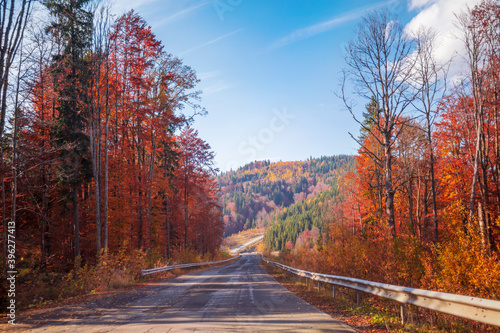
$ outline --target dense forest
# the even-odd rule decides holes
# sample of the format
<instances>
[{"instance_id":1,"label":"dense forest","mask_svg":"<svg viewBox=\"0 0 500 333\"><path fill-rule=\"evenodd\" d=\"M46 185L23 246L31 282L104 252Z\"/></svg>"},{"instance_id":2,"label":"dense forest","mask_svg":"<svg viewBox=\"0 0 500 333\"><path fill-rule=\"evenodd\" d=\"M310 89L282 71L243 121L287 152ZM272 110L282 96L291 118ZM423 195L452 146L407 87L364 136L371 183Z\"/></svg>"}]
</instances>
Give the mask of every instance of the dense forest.
<instances>
[{"instance_id":1,"label":"dense forest","mask_svg":"<svg viewBox=\"0 0 500 333\"><path fill-rule=\"evenodd\" d=\"M312 198L303 200L286 208L284 208L270 216L270 225L266 232L264 243L266 248L272 250L290 250L296 247L300 247L313 248L317 246L321 247L323 242L323 235L326 230L324 222L327 220L327 214L330 208L332 201L336 199L338 192L337 184L332 184L331 188L324 191Z\"/></svg>"},{"instance_id":2,"label":"dense forest","mask_svg":"<svg viewBox=\"0 0 500 333\"><path fill-rule=\"evenodd\" d=\"M355 37L346 48L346 66L342 93L346 106L360 126L360 135L351 135L360 145L355 161L355 168L338 180L338 186L330 197L282 210L269 230L266 239L269 250L282 250L283 258L294 266L309 270L401 285L495 299L500 299L500 100L500 6L498 1L483 1L478 5L456 15L456 23L461 29L460 40L464 49L463 58L454 60L463 63L461 76L451 86L448 77L449 63L444 65L435 58L436 34L424 28L414 36L407 33L388 11L378 11L367 15L357 28ZM360 118L349 98L351 87L354 93L366 99L366 109ZM305 224L314 227L299 240ZM323 224L315 222L320 216Z\"/></svg>"},{"instance_id":3,"label":"dense forest","mask_svg":"<svg viewBox=\"0 0 500 333\"><path fill-rule=\"evenodd\" d=\"M1 106L0 153L2 237L2 272L16 269L19 273L17 283L21 292L30 292L30 299L49 299L110 285L113 275L122 274L121 280L136 277L141 268L169 260L181 260L188 255L214 255L220 247L223 232L222 211L218 201L219 188L215 178L214 153L192 126L195 117L206 112L199 104L201 93L195 89L199 81L194 70L166 51L144 19L132 10L115 19L109 13L110 9L89 0L48 0L40 2L28 1L12 2L12 7L3 5L2 31L9 41L2 40ZM14 19L3 21L9 11ZM46 289L36 287L48 282ZM21 305L24 300L21 295L17 297Z\"/></svg>"},{"instance_id":4,"label":"dense forest","mask_svg":"<svg viewBox=\"0 0 500 333\"><path fill-rule=\"evenodd\" d=\"M221 187L221 201L223 208L226 236L252 228L263 228L268 225L272 214L303 200L311 198L334 186L339 175L343 170L352 169L355 157L343 155L329 157L311 158L306 161L284 162L271 163L267 161L258 161L250 163L234 171L230 171L219 175L218 179Z\"/></svg>"}]
</instances>

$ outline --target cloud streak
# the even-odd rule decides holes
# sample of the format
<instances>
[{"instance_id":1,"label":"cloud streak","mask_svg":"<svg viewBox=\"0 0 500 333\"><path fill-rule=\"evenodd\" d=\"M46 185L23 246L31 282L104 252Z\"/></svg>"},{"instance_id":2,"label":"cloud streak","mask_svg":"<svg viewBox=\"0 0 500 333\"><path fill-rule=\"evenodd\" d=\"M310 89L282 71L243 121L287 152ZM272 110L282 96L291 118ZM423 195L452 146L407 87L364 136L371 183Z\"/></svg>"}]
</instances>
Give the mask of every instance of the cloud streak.
<instances>
[{"instance_id":1,"label":"cloud streak","mask_svg":"<svg viewBox=\"0 0 500 333\"><path fill-rule=\"evenodd\" d=\"M223 81L220 81L216 83L203 89L203 97L205 97L230 89L234 87L234 84Z\"/></svg>"},{"instance_id":2,"label":"cloud streak","mask_svg":"<svg viewBox=\"0 0 500 333\"><path fill-rule=\"evenodd\" d=\"M353 11L344 14L327 21L315 24L308 27L296 30L284 37L279 39L269 46L267 49L269 51L281 48L286 46L312 37L324 32L329 31L342 24L359 18L368 11L373 10L396 3L399 0L390 0L377 3L369 6L365 6Z\"/></svg>"},{"instance_id":3,"label":"cloud streak","mask_svg":"<svg viewBox=\"0 0 500 333\"><path fill-rule=\"evenodd\" d=\"M136 9L141 7L150 5L160 1L161 0L123 0L117 1L119 0L110 1L111 5L112 3L111 9L113 13L117 15L121 15L124 13L129 11L134 8Z\"/></svg>"},{"instance_id":4,"label":"cloud streak","mask_svg":"<svg viewBox=\"0 0 500 333\"><path fill-rule=\"evenodd\" d=\"M222 40L238 33L244 29L242 28L241 28L234 31L224 35L216 38L207 42L201 44L191 49L184 51L181 54L180 52L180 56L193 52L208 46L218 42Z\"/></svg>"},{"instance_id":5,"label":"cloud streak","mask_svg":"<svg viewBox=\"0 0 500 333\"><path fill-rule=\"evenodd\" d=\"M154 28L167 24L176 20L184 16L189 14L194 11L200 8L205 6L211 2L207 0L206 0L191 6L185 9L179 11L163 19L155 24L154 23Z\"/></svg>"},{"instance_id":6,"label":"cloud streak","mask_svg":"<svg viewBox=\"0 0 500 333\"><path fill-rule=\"evenodd\" d=\"M197 75L200 80L205 80L210 79L216 77L220 75L220 72L218 71L213 71L209 72L201 72Z\"/></svg>"}]
</instances>

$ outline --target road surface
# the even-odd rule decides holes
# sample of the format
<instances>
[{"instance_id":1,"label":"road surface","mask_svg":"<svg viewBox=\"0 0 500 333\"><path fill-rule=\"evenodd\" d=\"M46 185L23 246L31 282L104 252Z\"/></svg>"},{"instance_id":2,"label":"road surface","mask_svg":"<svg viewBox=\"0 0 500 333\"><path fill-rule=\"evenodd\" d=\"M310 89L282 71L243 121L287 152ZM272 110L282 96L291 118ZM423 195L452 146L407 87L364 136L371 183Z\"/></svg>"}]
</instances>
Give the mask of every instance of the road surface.
<instances>
[{"instance_id":1,"label":"road surface","mask_svg":"<svg viewBox=\"0 0 500 333\"><path fill-rule=\"evenodd\" d=\"M69 305L49 310L39 310L33 313L19 315L15 331L44 332L224 332L305 332L355 332L349 328L295 296L279 284L259 266L259 255L247 254L234 262L202 272L187 274L149 286L74 305Z\"/></svg>"}]
</instances>

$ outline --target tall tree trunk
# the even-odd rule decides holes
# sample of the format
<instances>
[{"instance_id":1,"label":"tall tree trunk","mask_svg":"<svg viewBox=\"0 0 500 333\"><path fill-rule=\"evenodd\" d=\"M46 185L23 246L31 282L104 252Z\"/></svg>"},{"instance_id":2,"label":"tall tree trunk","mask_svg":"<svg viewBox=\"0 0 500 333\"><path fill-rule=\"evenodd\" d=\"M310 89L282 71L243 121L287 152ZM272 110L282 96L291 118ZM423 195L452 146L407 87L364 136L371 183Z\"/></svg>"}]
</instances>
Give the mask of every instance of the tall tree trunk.
<instances>
[{"instance_id":1,"label":"tall tree trunk","mask_svg":"<svg viewBox=\"0 0 500 333\"><path fill-rule=\"evenodd\" d=\"M138 220L139 224L138 233L138 245L141 250L143 247L143 206L142 208L143 202L143 194L142 189L139 189L138 194L138 199L139 203L138 210ZM142 177L139 176L139 187L143 186L142 185L141 180L142 182Z\"/></svg>"},{"instance_id":2,"label":"tall tree trunk","mask_svg":"<svg viewBox=\"0 0 500 333\"><path fill-rule=\"evenodd\" d=\"M100 96L94 95L91 100L90 115L90 138L91 150L92 166L94 178L94 202L95 208L96 230L96 252L97 258L99 258L102 250L102 230L101 207L101 163L100 159L101 153L101 134L100 129L101 125L100 108ZM95 90L99 90L96 84ZM99 80L93 80L96 82ZM94 105L97 104L97 107Z\"/></svg>"},{"instance_id":3,"label":"tall tree trunk","mask_svg":"<svg viewBox=\"0 0 500 333\"><path fill-rule=\"evenodd\" d=\"M109 124L110 115L109 98L109 56L107 51L106 54L106 67L105 78L106 86L105 90L106 108L105 133L104 154L104 200L103 215L104 213L103 230L104 235L103 246L106 254L108 250L108 229L109 209L108 202L109 198L109 194L108 190L109 186Z\"/></svg>"},{"instance_id":4,"label":"tall tree trunk","mask_svg":"<svg viewBox=\"0 0 500 333\"><path fill-rule=\"evenodd\" d=\"M413 236L415 236L415 230L413 212L413 182L411 176L408 182L407 197L408 195L408 205L409 217L410 231Z\"/></svg>"},{"instance_id":5,"label":"tall tree trunk","mask_svg":"<svg viewBox=\"0 0 500 333\"><path fill-rule=\"evenodd\" d=\"M480 200L478 203L478 221L481 237L481 242L483 253L486 254L488 250L488 245L486 239L487 230L486 229L484 214L485 213L483 209L482 203Z\"/></svg>"},{"instance_id":6,"label":"tall tree trunk","mask_svg":"<svg viewBox=\"0 0 500 333\"><path fill-rule=\"evenodd\" d=\"M2 171L4 170L3 147L2 137L0 137L0 154L1 152L0 160L1 180L2 186L1 184L2 192L2 220L3 230L2 234L3 250L3 263L4 267L3 276L6 277L7 275L7 257L8 259L7 250L7 221L6 217L7 215L6 202L6 198L5 173Z\"/></svg>"},{"instance_id":7,"label":"tall tree trunk","mask_svg":"<svg viewBox=\"0 0 500 333\"><path fill-rule=\"evenodd\" d=\"M394 198L395 192L393 188L392 175L392 151L390 141L390 131L387 131L387 133L384 133L384 138L383 142L384 148L384 183L386 203L386 212L387 224L391 231L392 236L395 237L396 235L395 221L394 206Z\"/></svg>"},{"instance_id":8,"label":"tall tree trunk","mask_svg":"<svg viewBox=\"0 0 500 333\"><path fill-rule=\"evenodd\" d=\"M499 127L499 119L497 107L498 101L498 95L495 91L494 97L495 96L493 104L494 124L494 153L495 159L494 172L492 173L494 181L496 191L496 201L497 215L500 216L500 149L499 138L500 134Z\"/></svg>"},{"instance_id":9,"label":"tall tree trunk","mask_svg":"<svg viewBox=\"0 0 500 333\"><path fill-rule=\"evenodd\" d=\"M472 221L474 213L475 202L477 182L479 166L480 139L480 134L478 130L477 135L475 153L473 168L473 175L471 187L471 192L469 204L468 232L469 234L472 230Z\"/></svg>"},{"instance_id":10,"label":"tall tree trunk","mask_svg":"<svg viewBox=\"0 0 500 333\"><path fill-rule=\"evenodd\" d=\"M17 146L18 140L18 131L20 106L19 104L20 84L21 78L20 76L21 68L19 68L17 79L15 95L14 110L14 129L12 140L12 163L11 167L12 179L11 192L12 190L11 207L11 220L16 227L17 218L16 214L17 210L16 202L17 198L18 158ZM22 63L22 49L21 50L20 61ZM14 232L17 231L15 227ZM22 43L20 47L22 48Z\"/></svg>"},{"instance_id":11,"label":"tall tree trunk","mask_svg":"<svg viewBox=\"0 0 500 333\"><path fill-rule=\"evenodd\" d=\"M41 263L42 267L46 267L48 257L50 253L49 242L50 244L50 226L48 222L49 209L48 196L48 189L47 182L48 184L47 173L45 167L43 169L42 181L43 179L42 202L42 214L41 243Z\"/></svg>"},{"instance_id":12,"label":"tall tree trunk","mask_svg":"<svg viewBox=\"0 0 500 333\"><path fill-rule=\"evenodd\" d=\"M152 211L152 191L154 175L154 165L156 149L156 139L153 133L153 144L152 151L150 155L150 161L148 177L148 190L147 197L148 201L147 212L148 234L149 243L148 244L148 248L151 248L153 243L153 226L151 213Z\"/></svg>"},{"instance_id":13,"label":"tall tree trunk","mask_svg":"<svg viewBox=\"0 0 500 333\"><path fill-rule=\"evenodd\" d=\"M170 232L171 234L170 228L171 228L170 224L169 209L169 202L168 193L166 193L165 197L165 201L166 227L166 237L167 247L167 251L166 255L167 259L170 259L171 251Z\"/></svg>"},{"instance_id":14,"label":"tall tree trunk","mask_svg":"<svg viewBox=\"0 0 500 333\"><path fill-rule=\"evenodd\" d=\"M185 171L184 178L185 176L184 183L184 212L185 216L184 235L184 248L187 249L188 231L189 218L188 211L188 158L186 154L185 163L186 163L185 167Z\"/></svg>"},{"instance_id":15,"label":"tall tree trunk","mask_svg":"<svg viewBox=\"0 0 500 333\"><path fill-rule=\"evenodd\" d=\"M436 192L435 169L435 162L434 149L432 139L432 132L431 125L430 112L426 112L426 119L427 127L426 131L427 141L429 148L429 164L430 168L431 188L432 209L433 217L434 241L436 243L438 242L439 238L438 230L439 226L437 211L437 204L436 199L437 195Z\"/></svg>"},{"instance_id":16,"label":"tall tree trunk","mask_svg":"<svg viewBox=\"0 0 500 333\"><path fill-rule=\"evenodd\" d=\"M416 206L416 210L415 208L416 214L416 232L418 232L419 240L422 241L422 219L421 208L422 188L422 176L419 172L418 179L417 189Z\"/></svg>"},{"instance_id":17,"label":"tall tree trunk","mask_svg":"<svg viewBox=\"0 0 500 333\"><path fill-rule=\"evenodd\" d=\"M74 239L74 248L75 264L79 263L77 259L80 255L80 234L79 211L79 197L78 193L79 189L79 185L75 182L72 186L72 195L73 217ZM73 175L78 175L78 157L76 156L76 152L73 152Z\"/></svg>"},{"instance_id":18,"label":"tall tree trunk","mask_svg":"<svg viewBox=\"0 0 500 333\"><path fill-rule=\"evenodd\" d=\"M491 241L493 238L491 232L489 217L489 198L488 171L488 165L489 163L487 154L488 150L488 143L483 139L483 151L481 154L481 198L483 209L483 213L484 233L482 233L483 241L486 247L484 252L489 256L491 256L493 248L492 247Z\"/></svg>"},{"instance_id":19,"label":"tall tree trunk","mask_svg":"<svg viewBox=\"0 0 500 333\"><path fill-rule=\"evenodd\" d=\"M429 209L428 198L429 190L427 181L424 181L424 185L423 206L423 213L422 234L422 240L427 243L427 237L428 221L427 217Z\"/></svg>"},{"instance_id":20,"label":"tall tree trunk","mask_svg":"<svg viewBox=\"0 0 500 333\"><path fill-rule=\"evenodd\" d=\"M436 190L434 164L435 166L434 159L434 154L432 149L431 147L430 158L430 165L431 187L432 208L433 216L434 238L434 243L438 243L439 239L439 222L437 212Z\"/></svg>"},{"instance_id":21,"label":"tall tree trunk","mask_svg":"<svg viewBox=\"0 0 500 333\"><path fill-rule=\"evenodd\" d=\"M378 173L382 171L381 170L377 170L377 188L378 210L378 218L381 222L383 218L383 210L384 212L383 205L383 182L382 178L384 178Z\"/></svg>"}]
</instances>

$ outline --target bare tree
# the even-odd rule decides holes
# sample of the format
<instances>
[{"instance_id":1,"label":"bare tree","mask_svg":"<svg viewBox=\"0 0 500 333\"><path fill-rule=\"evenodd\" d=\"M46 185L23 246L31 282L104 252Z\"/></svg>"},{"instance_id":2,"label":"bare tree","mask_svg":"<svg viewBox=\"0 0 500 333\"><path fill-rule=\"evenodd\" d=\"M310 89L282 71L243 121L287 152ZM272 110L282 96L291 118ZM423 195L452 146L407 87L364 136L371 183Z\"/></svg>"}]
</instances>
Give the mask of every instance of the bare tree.
<instances>
[{"instance_id":1,"label":"bare tree","mask_svg":"<svg viewBox=\"0 0 500 333\"><path fill-rule=\"evenodd\" d=\"M382 163L384 172L384 193L386 201L386 215L387 223L394 237L396 234L394 208L394 197L396 190L393 180L392 170L393 166L393 149L395 141L408 119L401 117L413 100L416 94L409 81L415 64L415 58L410 56L415 49L415 41L405 34L401 23L393 19L388 11L383 10L370 13L357 28L357 36L351 41L346 50L346 60L348 68L344 72L344 79L342 87L342 94L345 105L358 123L370 133L375 130L379 132L381 138L379 142L385 150ZM376 117L373 130L363 126L354 113L353 107L345 92L347 79L351 80L356 94L367 99L375 98L377 105Z\"/></svg>"},{"instance_id":2,"label":"bare tree","mask_svg":"<svg viewBox=\"0 0 500 333\"><path fill-rule=\"evenodd\" d=\"M419 177L419 171L422 167L422 161L424 161L425 133L417 121L410 121L401 131L395 146L395 154L397 157L398 169L402 180L401 185L406 193L407 197L408 211L408 218L409 228L412 235L416 235L417 227L416 227L414 211L414 196L415 192L414 189ZM417 210L418 208L418 200L417 202Z\"/></svg>"},{"instance_id":3,"label":"bare tree","mask_svg":"<svg viewBox=\"0 0 500 333\"><path fill-rule=\"evenodd\" d=\"M472 222L477 203L479 228L480 230L483 249L487 254L491 254L493 237L491 233L488 209L489 205L489 194L488 171L490 161L488 133L488 117L485 106L487 102L487 86L490 62L492 58L498 51L495 46L491 48L492 44L498 47L498 43L493 44L488 43L489 27L498 24L498 17L487 13L498 13L499 4L486 0L473 9L469 9L457 15L458 25L461 29L462 33L461 39L465 48L465 59L468 66L467 78L465 85L470 91L472 98L472 106L473 124L475 132L475 148L473 166L473 176L470 195L468 227L469 232L472 228ZM479 183L481 200L477 202L476 192Z\"/></svg>"},{"instance_id":4,"label":"bare tree","mask_svg":"<svg viewBox=\"0 0 500 333\"><path fill-rule=\"evenodd\" d=\"M41 101L46 101L39 104L40 122L44 125L39 127L39 132L40 139L37 143L37 149L35 155L45 163L36 164L40 172L40 178L37 183L32 185L29 192L32 193L32 199L36 204L34 206L40 209L35 213L39 220L40 230L40 265L45 266L50 253L50 235L51 233L49 220L50 210L50 191L53 174L50 167L54 160L51 152L52 148L49 137L50 130L48 124L53 115L52 108L51 88L55 79L48 71L46 67L51 60L57 46L55 41L50 35L46 34L45 29L46 22L37 17L37 20L32 20L27 28L26 34L27 44L29 45L28 56L28 63L27 68L23 71L28 74L30 89L31 106L35 103L37 94ZM33 193L40 193L41 202L38 202ZM32 110L26 116L36 118Z\"/></svg>"},{"instance_id":5,"label":"bare tree","mask_svg":"<svg viewBox=\"0 0 500 333\"><path fill-rule=\"evenodd\" d=\"M7 104L8 81L11 67L13 63L22 40L27 23L32 10L33 0L24 0L20 1L12 0L2 0L0 3L0 88L0 138L3 137L6 116Z\"/></svg>"},{"instance_id":6,"label":"bare tree","mask_svg":"<svg viewBox=\"0 0 500 333\"><path fill-rule=\"evenodd\" d=\"M413 77L415 87L419 92L413 104L414 108L422 114L424 123L422 128L424 132L429 158L429 169L431 197L432 201L433 225L433 234L434 242L438 243L438 219L436 197L435 158L433 137L434 123L438 115L438 109L437 105L442 98L446 93L446 85L449 61L441 64L437 61L434 52L437 36L434 30L421 27L417 30L415 38L417 42L416 62Z\"/></svg>"},{"instance_id":7,"label":"bare tree","mask_svg":"<svg viewBox=\"0 0 500 333\"><path fill-rule=\"evenodd\" d=\"M109 112L109 59L110 37L110 10L109 5L106 4L92 9L94 20L92 39L92 54L90 63L88 95L88 119L90 135L90 148L94 181L94 189L96 229L96 249L97 257L99 257L103 248L107 252L107 219L108 211L107 200L108 178L108 156ZM104 210L103 215L101 208L102 202L101 159L103 147L105 151L104 190ZM105 138L104 148L102 145L102 128L104 124ZM103 125L103 113L105 118Z\"/></svg>"},{"instance_id":8,"label":"bare tree","mask_svg":"<svg viewBox=\"0 0 500 333\"><path fill-rule=\"evenodd\" d=\"M7 109L7 104L9 85L8 83L11 69L22 41L27 22L32 10L33 0L14 1L2 0L0 3L0 96L0 161L2 204L3 242L4 258L7 259L7 232L7 220L6 197L5 174L6 166L3 159L3 151L5 147L4 138L4 133Z\"/></svg>"}]
</instances>

